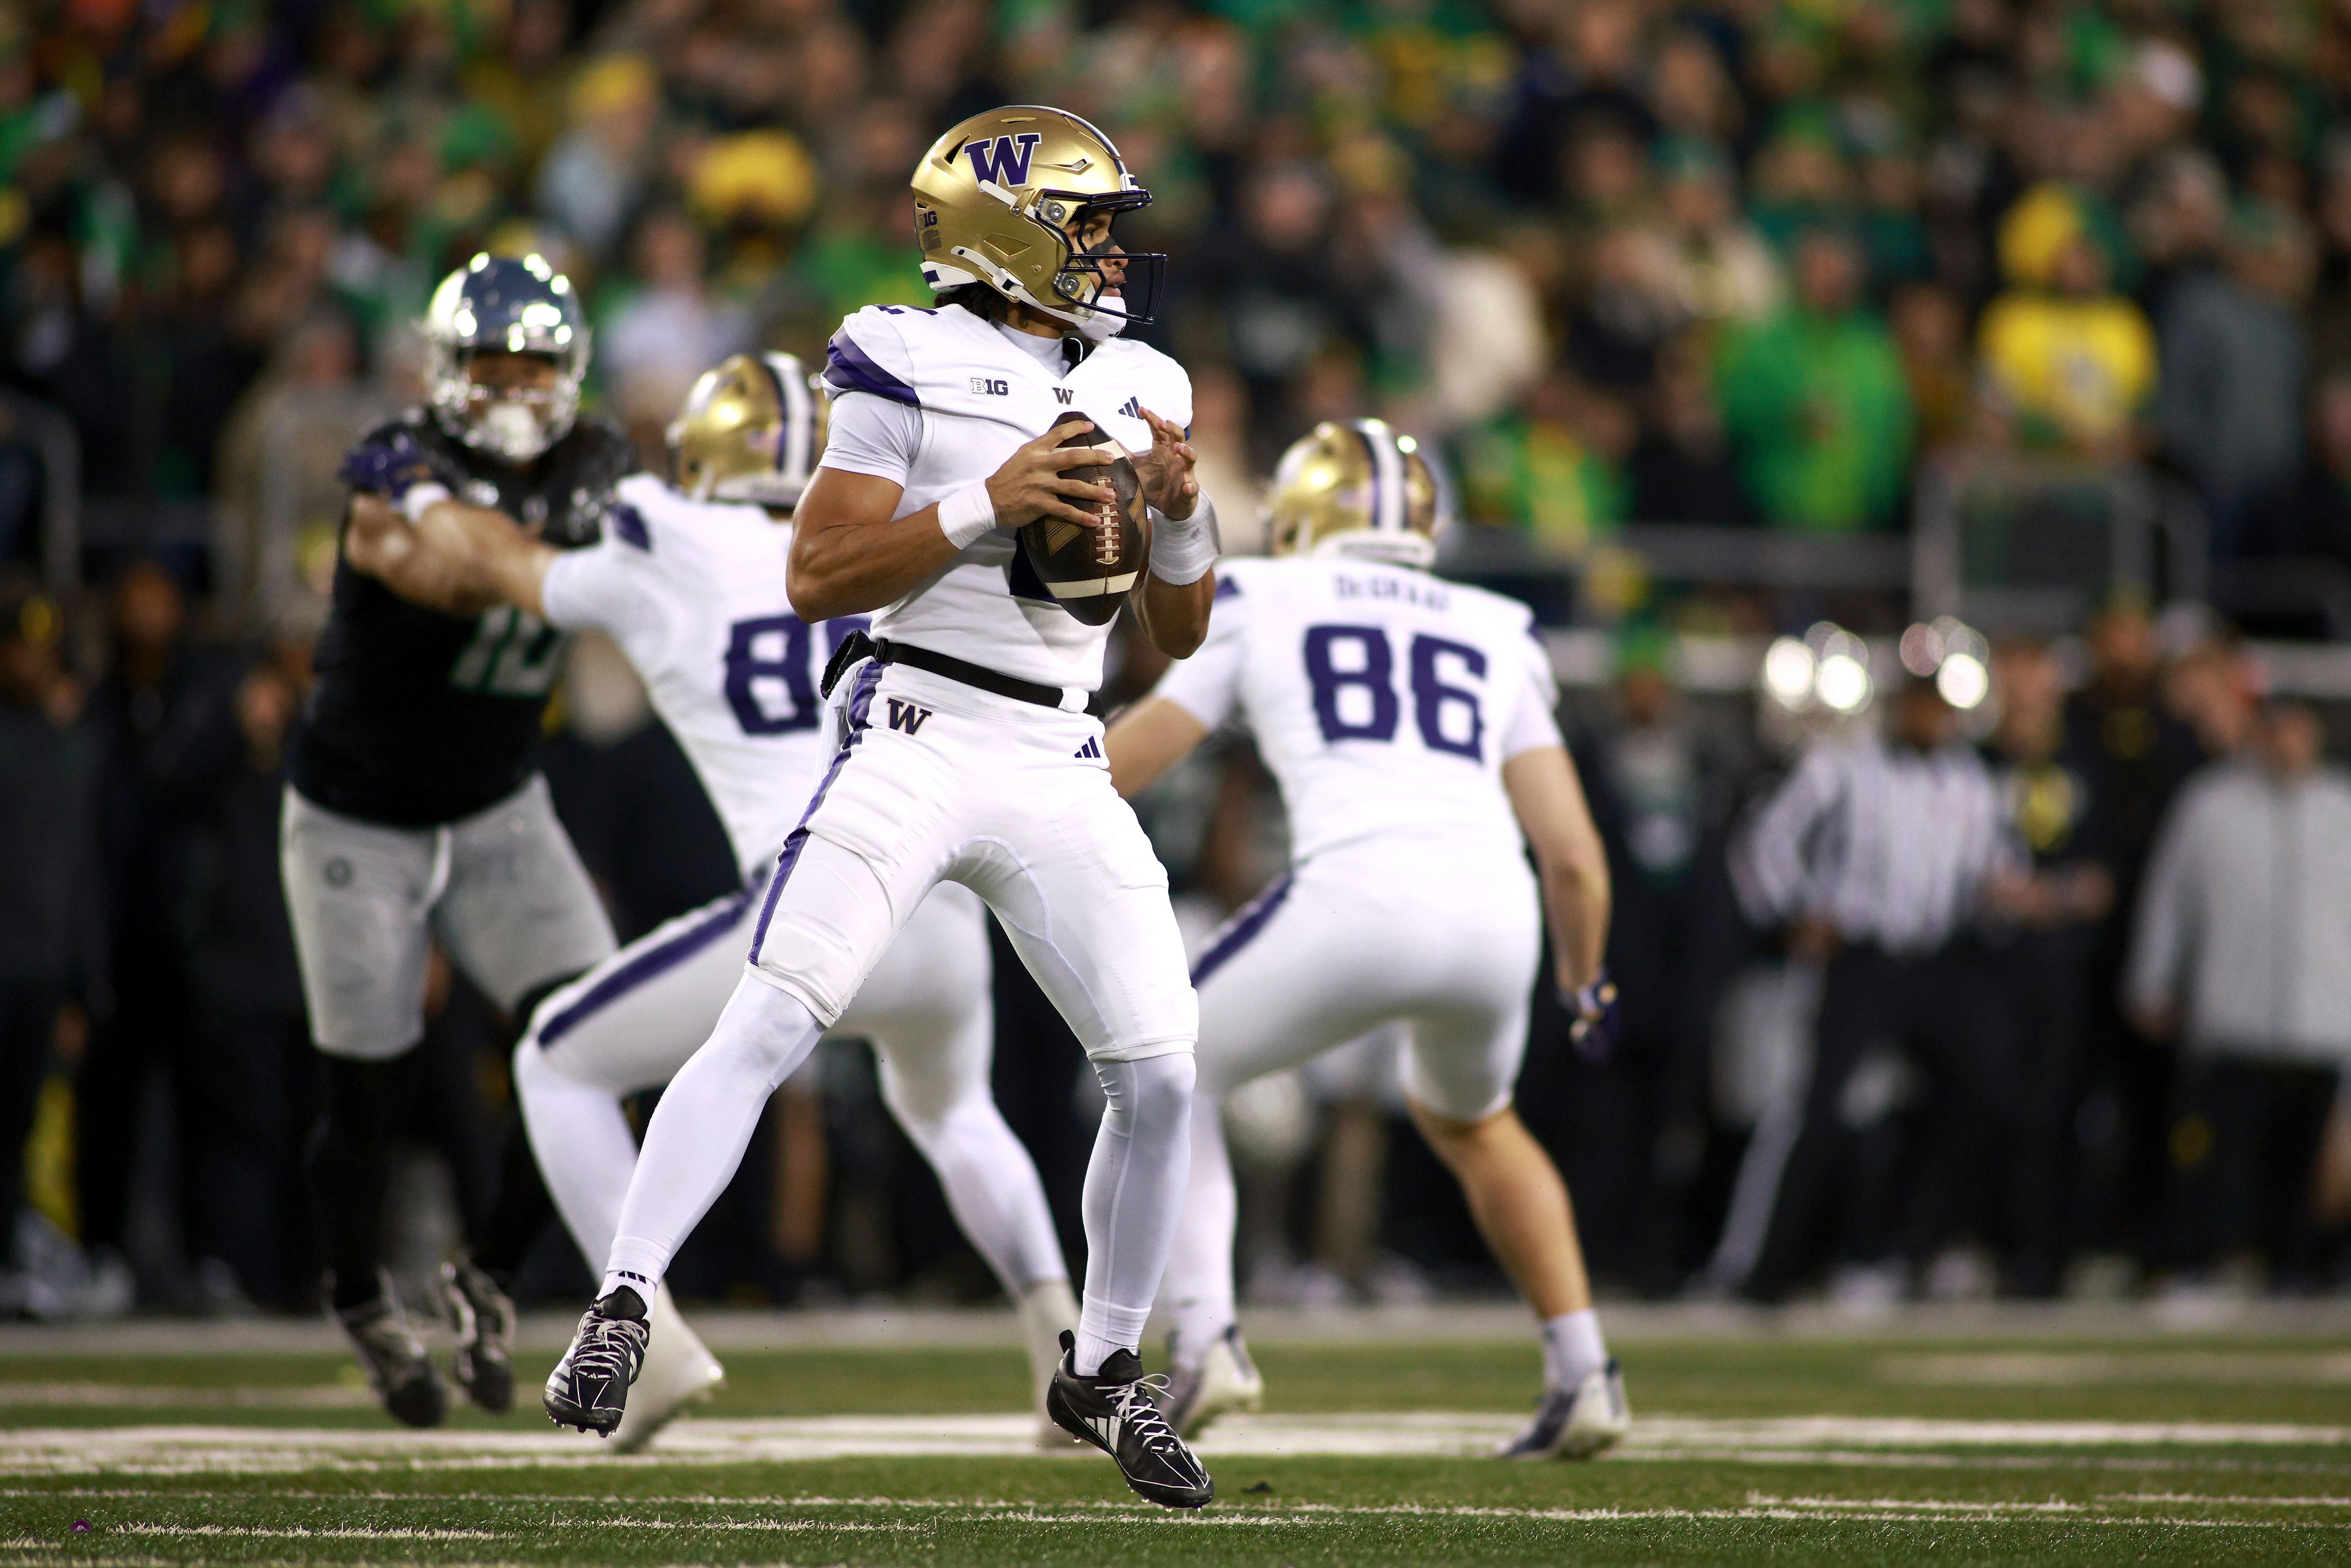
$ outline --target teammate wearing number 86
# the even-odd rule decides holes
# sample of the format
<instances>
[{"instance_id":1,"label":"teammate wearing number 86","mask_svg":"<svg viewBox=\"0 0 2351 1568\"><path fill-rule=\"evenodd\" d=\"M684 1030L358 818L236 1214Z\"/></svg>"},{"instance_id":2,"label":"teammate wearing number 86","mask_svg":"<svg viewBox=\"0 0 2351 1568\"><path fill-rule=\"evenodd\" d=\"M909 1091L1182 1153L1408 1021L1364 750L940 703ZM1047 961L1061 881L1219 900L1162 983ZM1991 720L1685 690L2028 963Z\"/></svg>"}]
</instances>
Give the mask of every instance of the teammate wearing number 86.
<instances>
[{"instance_id":1,"label":"teammate wearing number 86","mask_svg":"<svg viewBox=\"0 0 2351 1568\"><path fill-rule=\"evenodd\" d=\"M396 595L402 527L429 514L491 516L562 549L594 540L632 449L618 426L577 413L589 331L570 285L540 259L478 256L438 286L424 321L429 403L368 434L347 455L342 474L351 488L315 685L295 736L282 818L281 867L314 1041L326 1058L324 1118L310 1161L338 1317L389 1411L413 1426L437 1423L446 1402L437 1373L381 1272L380 1235L394 1141L407 1134L423 1083L418 1059L430 936L494 1003L518 1021L537 998L611 954L614 937L588 875L559 823L534 758L545 705L562 662L562 635L510 606L483 602L450 614ZM456 1375L474 1403L496 1412L512 1399L507 1345L512 1315L496 1277L518 1262L546 1217L546 1200L517 1129L508 1149L498 1210L472 1225L474 1249L444 1268L443 1305L457 1330Z\"/></svg>"},{"instance_id":2,"label":"teammate wearing number 86","mask_svg":"<svg viewBox=\"0 0 2351 1568\"><path fill-rule=\"evenodd\" d=\"M1235 1189L1216 1106L1239 1083L1301 1062L1394 1020L1407 1026L1406 1091L1417 1126L1463 1185L1480 1228L1541 1320L1547 1386L1534 1420L1506 1453L1588 1455L1616 1440L1627 1425L1621 1380L1603 1347L1563 1183L1511 1109L1546 910L1552 931L1552 969L1587 1049L1601 1050L1610 993L1599 969L1609 910L1604 857L1552 716L1556 690L1525 605L1429 575L1442 491L1416 442L1377 420L1324 423L1288 451L1277 470L1268 507L1277 559L1226 562L1208 641L1107 734L1112 777L1123 794L1144 789L1217 726L1245 723L1280 785L1291 828L1291 869L1220 932L1193 967L1201 1018L1190 1187L1161 1299L1175 1321L1167 1416L1186 1436L1231 1408L1255 1408L1262 1391L1236 1325L1233 1272Z\"/></svg>"}]
</instances>

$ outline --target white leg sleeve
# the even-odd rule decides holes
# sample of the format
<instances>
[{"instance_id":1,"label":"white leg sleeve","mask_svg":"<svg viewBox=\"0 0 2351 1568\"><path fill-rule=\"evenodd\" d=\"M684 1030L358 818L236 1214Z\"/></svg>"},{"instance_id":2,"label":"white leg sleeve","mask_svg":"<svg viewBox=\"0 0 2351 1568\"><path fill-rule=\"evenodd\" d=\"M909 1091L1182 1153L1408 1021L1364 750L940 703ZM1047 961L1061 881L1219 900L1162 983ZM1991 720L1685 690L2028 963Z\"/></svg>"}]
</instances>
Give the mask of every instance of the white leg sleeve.
<instances>
[{"instance_id":1,"label":"white leg sleeve","mask_svg":"<svg viewBox=\"0 0 2351 1568\"><path fill-rule=\"evenodd\" d=\"M536 1159L561 1219L592 1267L609 1257L637 1157L636 1145L621 1101L614 1091L574 1077L554 1062L533 1037L526 1037L517 1047L513 1060L514 1088Z\"/></svg>"},{"instance_id":2,"label":"white leg sleeve","mask_svg":"<svg viewBox=\"0 0 2351 1568\"><path fill-rule=\"evenodd\" d=\"M1211 1340L1237 1321L1234 1254L1238 1207L1236 1186L1224 1135L1219 1105L1203 1083L1203 1092L1196 1096L1191 1118L1189 1177L1162 1291L1175 1321L1176 1359L1188 1364L1203 1354Z\"/></svg>"},{"instance_id":3,"label":"white leg sleeve","mask_svg":"<svg viewBox=\"0 0 2351 1568\"><path fill-rule=\"evenodd\" d=\"M540 1170L558 1210L592 1268L609 1257L638 1151L620 1102L628 1095L668 1082L709 1038L739 979L755 901L747 894L722 898L658 926L549 998L536 1011L513 1059L516 1093Z\"/></svg>"},{"instance_id":4,"label":"white leg sleeve","mask_svg":"<svg viewBox=\"0 0 2351 1568\"><path fill-rule=\"evenodd\" d=\"M1196 1067L1189 1051L1132 1060L1093 1061L1108 1102L1088 1170L1081 1204L1089 1253L1073 1363L1079 1375L1092 1375L1114 1349L1137 1349L1166 1264L1186 1186L1191 1149L1189 1124Z\"/></svg>"},{"instance_id":5,"label":"white leg sleeve","mask_svg":"<svg viewBox=\"0 0 2351 1568\"><path fill-rule=\"evenodd\" d=\"M674 1079L653 1117L622 1214L600 1295L625 1283L646 1294L659 1283L674 1253L732 1178L773 1092L812 1051L823 1030L802 1002L747 973L738 984L710 1038Z\"/></svg>"},{"instance_id":6,"label":"white leg sleeve","mask_svg":"<svg viewBox=\"0 0 2351 1568\"><path fill-rule=\"evenodd\" d=\"M883 1101L935 1171L959 1226L1014 1301L1038 1281L1068 1276L1040 1178L1029 1153L1007 1124L994 1100L988 1080L994 1023L987 1007L969 1010L951 1030L926 1033L901 1028L875 1040Z\"/></svg>"}]
</instances>

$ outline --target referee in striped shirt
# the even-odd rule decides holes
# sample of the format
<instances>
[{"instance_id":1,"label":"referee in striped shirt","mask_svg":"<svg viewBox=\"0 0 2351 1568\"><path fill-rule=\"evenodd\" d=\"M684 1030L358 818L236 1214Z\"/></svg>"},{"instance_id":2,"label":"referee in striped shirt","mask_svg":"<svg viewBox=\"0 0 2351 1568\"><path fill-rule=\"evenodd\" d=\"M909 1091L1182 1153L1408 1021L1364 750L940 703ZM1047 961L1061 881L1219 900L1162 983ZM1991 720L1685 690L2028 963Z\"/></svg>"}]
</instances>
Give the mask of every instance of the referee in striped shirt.
<instances>
[{"instance_id":1,"label":"referee in striped shirt","mask_svg":"<svg viewBox=\"0 0 2351 1568\"><path fill-rule=\"evenodd\" d=\"M1791 953L1826 965L1802 1126L1783 1166L1761 1251L1745 1283L1750 1296L1782 1298L1826 1251L1844 1265L1884 1266L1906 1239L1920 1258L1998 1221L1996 1172L2015 1103L2007 996L1973 932L1983 916L2015 900L2027 871L2001 789L1977 752L1959 739L1954 712L1928 680L1911 680L1894 695L1884 735L1813 749L1759 812L1734 854L1733 872L1742 904L1760 923L1788 929ZM1895 1042L1928 1074L1930 1099L1914 1150L1855 1092L1855 1071L1875 1046Z\"/></svg>"}]
</instances>

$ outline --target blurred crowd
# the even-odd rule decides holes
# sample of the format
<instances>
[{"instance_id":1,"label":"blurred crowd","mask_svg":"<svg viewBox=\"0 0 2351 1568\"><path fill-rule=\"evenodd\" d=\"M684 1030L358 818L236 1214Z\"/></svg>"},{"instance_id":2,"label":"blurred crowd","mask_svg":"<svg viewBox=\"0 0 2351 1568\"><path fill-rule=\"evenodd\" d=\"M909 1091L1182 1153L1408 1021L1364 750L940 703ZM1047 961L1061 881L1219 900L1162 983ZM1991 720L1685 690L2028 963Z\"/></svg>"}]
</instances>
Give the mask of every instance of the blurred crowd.
<instances>
[{"instance_id":1,"label":"blurred crowd","mask_svg":"<svg viewBox=\"0 0 2351 1568\"><path fill-rule=\"evenodd\" d=\"M316 1273L296 1171L310 1077L274 853L282 743L304 695L344 497L334 470L351 436L415 396L418 312L434 280L478 249L543 251L580 284L598 332L590 395L658 459L661 428L699 370L751 345L814 355L848 309L927 298L913 263L905 174L940 128L1004 100L1055 102L1097 120L1157 197L1120 238L1173 257L1157 340L1192 369L1206 482L1244 534L1259 474L1316 419L1379 413L1444 445L1463 517L1556 561L1600 563L1626 523L1714 524L1822 535L1899 530L1934 465L2001 463L2038 474L2149 473L2199 507L2215 587L2277 580L2351 627L2351 6L2001 0L1213 0L1195 5L1029 0L58 0L0 5L0 1215L22 1211L6 1307L300 1304ZM1980 756L2029 863L1962 867L1961 891L2002 890L1918 953L1741 892L1740 846L1794 751L1748 704L1691 697L1656 615L1625 623L1614 685L1572 702L1588 786L1614 845L1628 1040L1610 1062L1578 1058L1545 1001L1522 1098L1574 1186L1598 1272L1623 1289L2060 1290L2095 1260L2114 1279L2329 1278L2328 1195L2351 1180L2328 1111L2351 1040L2331 948L2290 964L2293 934L2346 929L2295 850L2342 784L2227 640L2173 650L2126 603L2061 643L2001 643ZM1269 1086L1238 1107L1259 1291L1309 1300L1487 1280L1447 1185L1399 1125L1386 1047L1375 1040L1311 1080ZM876 1108L870 1061L845 1047L778 1098L776 1125L680 1273L694 1293L984 1289L928 1178ZM725 849L680 758L606 651L575 668L548 761L561 807L629 936L726 885ZM447 1215L486 1201L503 1019L435 969L435 1084L408 1212ZM1220 751L1150 802L1152 827L1203 924L1245 897L1279 860L1261 772ZM1092 1133L1074 1044L1000 951L998 1090L1061 1200ZM1982 978L1986 1071L1957 1073L1929 1030L1871 1012L1831 1083L1812 1064L1813 1019L1864 993L1859 951ZM45 557L43 409L59 413L79 446L80 545L69 562ZM2013 1155L2018 1190L1952 1203L1953 1172L1994 1145ZM2284 936L2216 955L2205 915L2261 905ZM1892 1169L1900 1201L1855 1215L1824 1197ZM1756 602L1743 626L1793 631L1816 607ZM1957 1103L1974 1144L1928 1147Z\"/></svg>"},{"instance_id":2,"label":"blurred crowd","mask_svg":"<svg viewBox=\"0 0 2351 1568\"><path fill-rule=\"evenodd\" d=\"M1898 527L1919 464L1953 448L2154 465L2193 489L2218 559L2351 558L2351 141L2335 122L2351 81L2351 17L2335 5L1712 0L1403 0L1097 4L1013 0L293 0L277 5L66 1L0 9L0 360L8 382L70 416L99 536L200 542L231 608L259 627L318 572L326 460L288 450L407 393L409 324L435 277L478 248L539 247L580 282L599 329L601 396L650 440L696 370L755 341L809 351L856 305L924 298L906 242L906 171L943 125L1005 99L1061 103L1103 123L1158 197L1122 237L1174 256L1162 337L1199 378L1202 434L1234 464L1259 465L1318 418L1378 411L1454 448L1465 513L1572 556L1626 519L1838 531ZM38 469L20 450L0 468L0 558L27 551Z\"/></svg>"}]
</instances>

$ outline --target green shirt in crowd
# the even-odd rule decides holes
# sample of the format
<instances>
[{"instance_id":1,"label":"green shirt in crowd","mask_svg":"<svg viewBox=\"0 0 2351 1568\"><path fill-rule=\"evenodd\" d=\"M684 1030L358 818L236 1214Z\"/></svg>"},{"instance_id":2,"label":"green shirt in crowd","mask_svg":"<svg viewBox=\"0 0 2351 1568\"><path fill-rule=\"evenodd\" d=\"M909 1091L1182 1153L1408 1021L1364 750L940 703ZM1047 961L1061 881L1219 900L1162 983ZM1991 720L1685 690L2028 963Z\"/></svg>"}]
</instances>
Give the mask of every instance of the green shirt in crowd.
<instances>
[{"instance_id":1,"label":"green shirt in crowd","mask_svg":"<svg viewBox=\"0 0 2351 1568\"><path fill-rule=\"evenodd\" d=\"M1726 338L1718 367L1719 396L1743 482L1770 524L1813 532L1843 532L1883 526L1895 519L1914 436L1910 398L1894 342L1881 323L1862 311L1827 319L1792 309Z\"/></svg>"}]
</instances>

